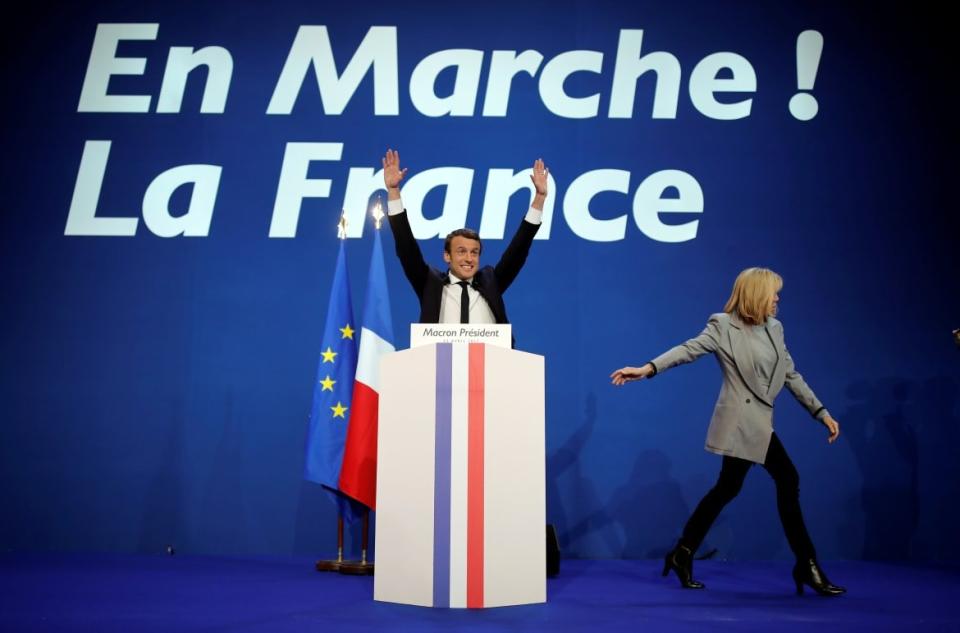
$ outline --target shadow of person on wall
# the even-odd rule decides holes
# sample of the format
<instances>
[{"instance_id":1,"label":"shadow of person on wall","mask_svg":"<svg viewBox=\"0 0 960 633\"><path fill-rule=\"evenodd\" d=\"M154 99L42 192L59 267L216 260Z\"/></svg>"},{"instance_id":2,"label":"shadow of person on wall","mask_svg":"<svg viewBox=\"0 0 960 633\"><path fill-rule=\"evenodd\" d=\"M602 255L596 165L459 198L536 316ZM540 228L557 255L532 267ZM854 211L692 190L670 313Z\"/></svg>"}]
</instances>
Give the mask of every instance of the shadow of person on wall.
<instances>
[{"instance_id":1,"label":"shadow of person on wall","mask_svg":"<svg viewBox=\"0 0 960 633\"><path fill-rule=\"evenodd\" d=\"M581 458L585 446L593 434L597 417L597 399L594 393L587 393L582 424L574 431L562 446L547 456L547 521L556 524L562 553L568 556L575 551L575 544L579 538L592 533L592 529L583 527L582 523L576 530L571 528L571 517L584 516L596 516L602 513L597 490L591 479L584 476ZM607 535L601 535L609 549L617 546L616 540ZM576 504L576 508L568 508L563 501Z\"/></svg>"},{"instance_id":2,"label":"shadow of person on wall","mask_svg":"<svg viewBox=\"0 0 960 633\"><path fill-rule=\"evenodd\" d=\"M863 539L859 557L871 560L908 560L911 556L911 544L919 522L919 444L916 418L906 412L916 409L915 397L918 391L918 385L894 376L873 381L858 381L849 386L846 393L852 402L837 419L843 420L843 433L851 448L863 479L859 497L864 515ZM846 538L850 538L851 531L847 525Z\"/></svg>"},{"instance_id":3,"label":"shadow of person on wall","mask_svg":"<svg viewBox=\"0 0 960 633\"><path fill-rule=\"evenodd\" d=\"M919 523L911 551L914 559L949 561L960 560L960 540L953 535L960 533L960 509L957 502L960 497L960 462L957 458L957 448L960 443L960 412L957 407L960 394L960 381L947 376L936 376L919 383L917 393L906 413L908 419L915 421L919 458Z\"/></svg>"},{"instance_id":4,"label":"shadow of person on wall","mask_svg":"<svg viewBox=\"0 0 960 633\"><path fill-rule=\"evenodd\" d=\"M614 556L624 558L655 558L661 556L674 545L689 512L689 508L684 500L680 483L671 476L671 462L665 454L656 450L645 450L638 455L628 480L614 491L606 506L591 513L568 530L569 540L574 541L599 531Z\"/></svg>"},{"instance_id":5,"label":"shadow of person on wall","mask_svg":"<svg viewBox=\"0 0 960 633\"><path fill-rule=\"evenodd\" d=\"M681 484L671 475L672 464L666 454L657 450L647 450L640 453L635 462L628 482L616 490L607 506L607 510L619 527L624 539L620 555L627 558L656 558L662 556L674 546L691 509L684 500Z\"/></svg>"}]
</instances>

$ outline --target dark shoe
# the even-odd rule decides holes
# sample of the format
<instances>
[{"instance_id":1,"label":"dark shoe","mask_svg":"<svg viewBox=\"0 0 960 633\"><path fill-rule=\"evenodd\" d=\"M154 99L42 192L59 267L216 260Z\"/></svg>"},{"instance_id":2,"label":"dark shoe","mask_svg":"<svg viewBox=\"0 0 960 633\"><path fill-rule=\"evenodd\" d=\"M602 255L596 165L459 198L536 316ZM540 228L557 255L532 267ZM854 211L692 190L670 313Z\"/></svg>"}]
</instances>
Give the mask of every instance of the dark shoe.
<instances>
[{"instance_id":1,"label":"dark shoe","mask_svg":"<svg viewBox=\"0 0 960 633\"><path fill-rule=\"evenodd\" d=\"M693 559L693 552L688 548L680 544L666 554L662 575L666 577L671 569L675 572L682 586L688 589L701 589L705 587L704 584L693 579L692 575Z\"/></svg>"},{"instance_id":2,"label":"dark shoe","mask_svg":"<svg viewBox=\"0 0 960 633\"><path fill-rule=\"evenodd\" d=\"M803 593L803 586L807 585L820 595L827 596L837 596L846 592L845 588L832 584L814 558L797 562L793 570L793 578L795 582L797 594L800 595Z\"/></svg>"}]
</instances>

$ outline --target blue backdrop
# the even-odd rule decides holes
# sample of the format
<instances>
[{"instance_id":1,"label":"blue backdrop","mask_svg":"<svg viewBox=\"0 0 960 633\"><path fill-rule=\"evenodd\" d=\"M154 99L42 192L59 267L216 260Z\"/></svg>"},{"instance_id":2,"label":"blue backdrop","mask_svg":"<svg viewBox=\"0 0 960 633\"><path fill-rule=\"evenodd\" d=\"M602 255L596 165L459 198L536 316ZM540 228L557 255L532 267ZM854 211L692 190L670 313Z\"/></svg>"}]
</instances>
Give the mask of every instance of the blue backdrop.
<instances>
[{"instance_id":1,"label":"blue backdrop","mask_svg":"<svg viewBox=\"0 0 960 633\"><path fill-rule=\"evenodd\" d=\"M306 425L337 246L335 225L342 206L353 215L348 251L354 297L362 297L374 228L360 221L385 148L398 148L410 171L405 196L430 259L441 265L440 233L465 223L484 232L484 261L493 264L528 205L528 191L501 184L543 156L554 178L548 220L523 272L506 297L519 348L547 356L548 512L568 556L655 557L672 544L690 510L716 477L720 461L701 448L720 377L711 359L620 390L608 385L612 369L642 362L701 330L709 314L721 310L737 271L758 264L782 273L781 316L797 366L843 427L836 445L787 394L779 399L775 425L801 473L801 500L822 558L959 559L958 371L960 356L949 335L960 323L955 210L956 93L946 17L903 9L830 3L568 2L413 3L207 2L32 4L9 15L3 46L3 166L0 457L0 547L9 550L181 551L241 554L333 551L334 506L301 476ZM757 470L709 535L708 545L730 558L787 558L769 477ZM398 347L405 348L418 305L392 254L392 235L384 236ZM812 95L820 108L808 121L787 106L798 92ZM822 35L822 56L805 39L798 54L798 36L807 30ZM505 228L496 211L509 201Z\"/></svg>"}]
</instances>

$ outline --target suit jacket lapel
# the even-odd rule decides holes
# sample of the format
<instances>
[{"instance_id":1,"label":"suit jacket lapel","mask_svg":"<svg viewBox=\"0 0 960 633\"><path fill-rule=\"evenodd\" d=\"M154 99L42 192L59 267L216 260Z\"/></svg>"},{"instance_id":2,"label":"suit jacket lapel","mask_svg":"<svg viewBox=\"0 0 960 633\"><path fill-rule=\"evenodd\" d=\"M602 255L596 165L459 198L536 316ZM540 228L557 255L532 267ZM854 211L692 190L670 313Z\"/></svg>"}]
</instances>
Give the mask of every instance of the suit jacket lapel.
<instances>
[{"instance_id":1,"label":"suit jacket lapel","mask_svg":"<svg viewBox=\"0 0 960 633\"><path fill-rule=\"evenodd\" d=\"M744 330L746 326L737 315L731 314L731 326L728 330L733 358L740 374L749 390L760 400L772 406L772 404L762 390L756 373L753 356Z\"/></svg>"},{"instance_id":2,"label":"suit jacket lapel","mask_svg":"<svg viewBox=\"0 0 960 633\"><path fill-rule=\"evenodd\" d=\"M773 390L782 384L785 376L785 361L784 354L780 351L785 349L782 328L774 329L770 327L768 322L765 329L774 347L777 356L777 360L771 380L771 390Z\"/></svg>"},{"instance_id":3,"label":"suit jacket lapel","mask_svg":"<svg viewBox=\"0 0 960 633\"><path fill-rule=\"evenodd\" d=\"M440 311L443 289L448 280L447 273L443 272L431 267L429 276L427 286L421 299L421 322L428 323L439 323L440 319Z\"/></svg>"},{"instance_id":4,"label":"suit jacket lapel","mask_svg":"<svg viewBox=\"0 0 960 633\"><path fill-rule=\"evenodd\" d=\"M472 286L484 299L488 305L497 323L507 323L506 318L505 311L500 308L502 302L494 290L495 284L493 278L493 269L488 266L479 270L473 279Z\"/></svg>"}]
</instances>

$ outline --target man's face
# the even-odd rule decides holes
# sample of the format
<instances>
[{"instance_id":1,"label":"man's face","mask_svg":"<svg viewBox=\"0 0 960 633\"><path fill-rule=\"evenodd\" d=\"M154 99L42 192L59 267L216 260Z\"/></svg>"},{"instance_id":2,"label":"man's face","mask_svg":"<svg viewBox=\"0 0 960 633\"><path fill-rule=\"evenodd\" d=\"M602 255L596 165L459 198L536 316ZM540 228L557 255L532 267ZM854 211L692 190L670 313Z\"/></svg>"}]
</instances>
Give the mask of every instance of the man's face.
<instances>
[{"instance_id":1,"label":"man's face","mask_svg":"<svg viewBox=\"0 0 960 633\"><path fill-rule=\"evenodd\" d=\"M481 249L480 242L461 236L456 236L451 239L450 252L444 251L444 260L448 264L453 275L462 280L467 280L473 277L479 265Z\"/></svg>"}]
</instances>

